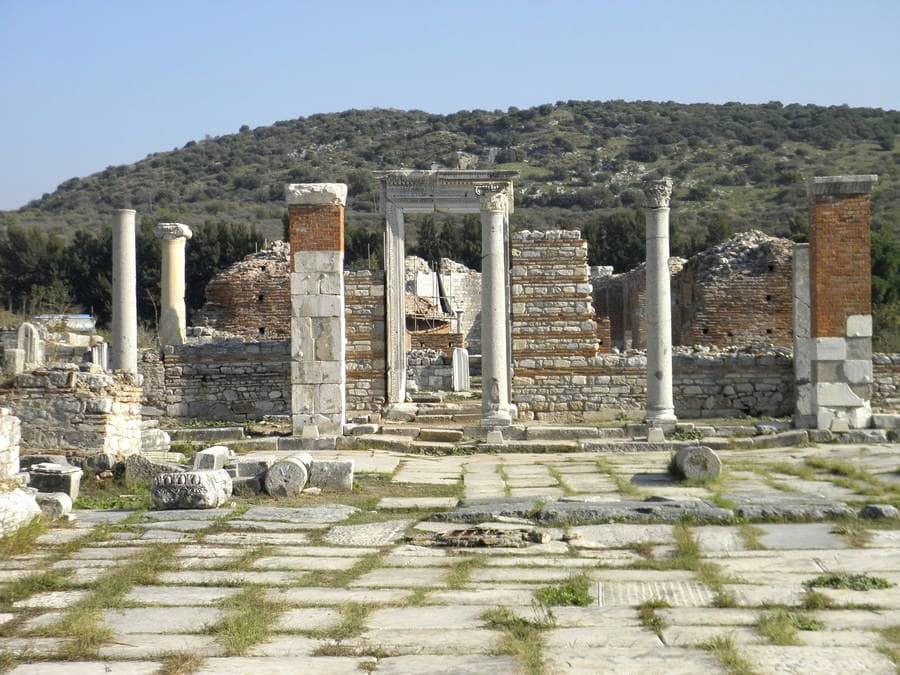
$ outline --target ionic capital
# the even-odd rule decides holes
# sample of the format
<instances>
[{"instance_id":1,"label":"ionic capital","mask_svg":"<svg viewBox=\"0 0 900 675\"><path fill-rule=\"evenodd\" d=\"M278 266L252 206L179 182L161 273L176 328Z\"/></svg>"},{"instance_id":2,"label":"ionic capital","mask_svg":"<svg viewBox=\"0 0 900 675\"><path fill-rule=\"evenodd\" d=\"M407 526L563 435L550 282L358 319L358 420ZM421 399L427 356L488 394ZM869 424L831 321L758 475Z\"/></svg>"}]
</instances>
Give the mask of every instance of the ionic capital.
<instances>
[{"instance_id":1,"label":"ionic capital","mask_svg":"<svg viewBox=\"0 0 900 675\"><path fill-rule=\"evenodd\" d=\"M653 180L645 182L643 186L644 200L644 204L645 208L655 209L660 208L669 208L670 201L672 190L672 179L667 177L660 180Z\"/></svg>"},{"instance_id":2,"label":"ionic capital","mask_svg":"<svg viewBox=\"0 0 900 675\"><path fill-rule=\"evenodd\" d=\"M159 223L155 229L155 233L158 238L165 240L175 240L181 238L190 239L192 236L192 230L186 225L179 223Z\"/></svg>"}]
</instances>

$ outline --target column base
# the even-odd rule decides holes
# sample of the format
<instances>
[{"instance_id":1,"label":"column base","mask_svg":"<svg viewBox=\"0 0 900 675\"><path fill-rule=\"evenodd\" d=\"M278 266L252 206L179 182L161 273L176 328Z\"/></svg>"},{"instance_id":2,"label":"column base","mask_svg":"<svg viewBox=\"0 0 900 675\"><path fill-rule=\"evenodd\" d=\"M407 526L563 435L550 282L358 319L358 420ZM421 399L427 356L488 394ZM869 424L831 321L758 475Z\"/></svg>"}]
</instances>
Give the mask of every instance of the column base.
<instances>
[{"instance_id":1,"label":"column base","mask_svg":"<svg viewBox=\"0 0 900 675\"><path fill-rule=\"evenodd\" d=\"M512 423L512 418L508 411L494 411L488 415L481 418L480 425L481 428L490 429L509 427Z\"/></svg>"},{"instance_id":2,"label":"column base","mask_svg":"<svg viewBox=\"0 0 900 675\"><path fill-rule=\"evenodd\" d=\"M647 411L643 422L649 426L671 425L677 423L677 418L672 409L663 409L665 410Z\"/></svg>"}]
</instances>

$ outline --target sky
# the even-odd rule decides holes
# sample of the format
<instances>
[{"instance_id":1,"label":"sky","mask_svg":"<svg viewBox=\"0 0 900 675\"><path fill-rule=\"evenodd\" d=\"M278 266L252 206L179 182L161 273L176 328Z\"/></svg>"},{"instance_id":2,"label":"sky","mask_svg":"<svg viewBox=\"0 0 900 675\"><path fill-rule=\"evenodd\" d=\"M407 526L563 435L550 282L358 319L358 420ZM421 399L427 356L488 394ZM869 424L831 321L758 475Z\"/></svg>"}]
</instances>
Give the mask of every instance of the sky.
<instances>
[{"instance_id":1,"label":"sky","mask_svg":"<svg viewBox=\"0 0 900 675\"><path fill-rule=\"evenodd\" d=\"M0 209L17 208L68 179L143 159L147 154L182 146L189 141L316 113L358 108L387 107L445 113L460 110L521 108L559 100L647 100L689 102L792 102L900 109L900 0L667 1L485 0L346 1L264 0L0 0Z\"/></svg>"}]
</instances>

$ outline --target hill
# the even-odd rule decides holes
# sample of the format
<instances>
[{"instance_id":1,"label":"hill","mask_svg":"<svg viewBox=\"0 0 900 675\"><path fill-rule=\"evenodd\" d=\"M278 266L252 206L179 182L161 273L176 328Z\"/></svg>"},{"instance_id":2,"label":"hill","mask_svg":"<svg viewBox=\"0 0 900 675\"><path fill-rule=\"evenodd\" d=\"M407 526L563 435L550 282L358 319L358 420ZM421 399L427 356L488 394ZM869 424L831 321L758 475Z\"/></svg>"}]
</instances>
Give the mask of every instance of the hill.
<instances>
[{"instance_id":1,"label":"hill","mask_svg":"<svg viewBox=\"0 0 900 675\"><path fill-rule=\"evenodd\" d=\"M209 221L254 224L269 238L280 236L283 210L282 185L289 182L344 181L350 185L348 224L379 229L375 170L395 168L455 168L492 167L518 170L516 227L585 226L597 216L637 205L637 182L645 173L671 174L676 181L673 202L674 253L688 254L722 231L756 228L780 235L802 234L806 219L805 179L814 174L877 173L881 177L873 196L874 227L894 238L900 216L900 184L895 140L900 130L900 112L876 109L803 105L691 104L609 101L565 101L521 110L463 111L448 115L381 109L315 115L253 129L243 126L238 133L186 143L183 148L153 154L133 164L112 167L83 178L73 178L17 211L0 212L0 224L32 225L69 236L78 229L108 222L113 208L131 206L153 221L176 219L193 225Z\"/></svg>"}]
</instances>

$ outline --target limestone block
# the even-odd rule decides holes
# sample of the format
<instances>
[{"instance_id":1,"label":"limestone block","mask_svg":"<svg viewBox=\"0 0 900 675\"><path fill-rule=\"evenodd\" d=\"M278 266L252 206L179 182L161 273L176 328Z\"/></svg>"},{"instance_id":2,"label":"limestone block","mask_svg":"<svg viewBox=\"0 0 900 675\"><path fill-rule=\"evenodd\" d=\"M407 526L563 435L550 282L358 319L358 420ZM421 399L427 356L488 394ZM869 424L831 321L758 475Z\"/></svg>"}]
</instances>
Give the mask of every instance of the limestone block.
<instances>
[{"instance_id":1,"label":"limestone block","mask_svg":"<svg viewBox=\"0 0 900 675\"><path fill-rule=\"evenodd\" d=\"M900 429L900 414L873 414L872 417L873 427L880 429Z\"/></svg>"},{"instance_id":2,"label":"limestone block","mask_svg":"<svg viewBox=\"0 0 900 675\"><path fill-rule=\"evenodd\" d=\"M344 408L343 402L344 388L341 384L321 384L318 388L318 403L316 412L323 414L339 414Z\"/></svg>"},{"instance_id":3,"label":"limestone block","mask_svg":"<svg viewBox=\"0 0 900 675\"><path fill-rule=\"evenodd\" d=\"M844 361L847 357L846 339L837 337L822 337L815 339L813 348L814 350L814 359L818 361Z\"/></svg>"},{"instance_id":4,"label":"limestone block","mask_svg":"<svg viewBox=\"0 0 900 675\"><path fill-rule=\"evenodd\" d=\"M296 361L311 361L314 357L314 340L312 326L312 318L295 317L291 323L291 331L292 359Z\"/></svg>"},{"instance_id":5,"label":"limestone block","mask_svg":"<svg viewBox=\"0 0 900 675\"><path fill-rule=\"evenodd\" d=\"M80 468L48 463L41 463L30 466L30 486L41 492L55 493L59 492L67 494L74 502L78 496L81 478L83 473Z\"/></svg>"},{"instance_id":6,"label":"limestone block","mask_svg":"<svg viewBox=\"0 0 900 675\"><path fill-rule=\"evenodd\" d=\"M66 516L71 513L73 505L72 499L68 494L62 493L46 493L40 492L35 495L35 499L43 514L53 519L58 519Z\"/></svg>"},{"instance_id":7,"label":"limestone block","mask_svg":"<svg viewBox=\"0 0 900 675\"><path fill-rule=\"evenodd\" d=\"M265 481L265 491L272 496L280 496L289 497L298 496L306 486L309 476L309 470L312 463L312 457L306 453L297 453L275 463L267 471Z\"/></svg>"},{"instance_id":8,"label":"limestone block","mask_svg":"<svg viewBox=\"0 0 900 675\"><path fill-rule=\"evenodd\" d=\"M709 480L714 479L720 475L722 467L721 460L712 449L704 446L688 446L680 449L675 456L675 465L686 480Z\"/></svg>"},{"instance_id":9,"label":"limestone block","mask_svg":"<svg viewBox=\"0 0 900 675\"><path fill-rule=\"evenodd\" d=\"M248 459L235 462L236 477L241 478L258 477L264 475L272 464L274 460L268 459Z\"/></svg>"},{"instance_id":10,"label":"limestone block","mask_svg":"<svg viewBox=\"0 0 900 675\"><path fill-rule=\"evenodd\" d=\"M217 445L203 450L197 453L194 458L194 463L193 467L194 471L207 470L215 470L222 469L232 456L231 450L225 446Z\"/></svg>"},{"instance_id":11,"label":"limestone block","mask_svg":"<svg viewBox=\"0 0 900 675\"><path fill-rule=\"evenodd\" d=\"M12 348L10 349L5 349L3 353L3 370L6 374L15 376L24 372L25 366L25 349Z\"/></svg>"},{"instance_id":12,"label":"limestone block","mask_svg":"<svg viewBox=\"0 0 900 675\"><path fill-rule=\"evenodd\" d=\"M231 496L233 487L232 479L224 469L161 474L154 478L151 490L151 496L155 507L159 509L196 509L217 508L224 505Z\"/></svg>"},{"instance_id":13,"label":"limestone block","mask_svg":"<svg viewBox=\"0 0 900 675\"><path fill-rule=\"evenodd\" d=\"M127 486L138 485L150 485L156 476L165 473L174 473L184 471L184 468L173 462L168 462L154 461L143 455L137 453L129 456L125 461L125 482Z\"/></svg>"},{"instance_id":14,"label":"limestone block","mask_svg":"<svg viewBox=\"0 0 900 675\"><path fill-rule=\"evenodd\" d=\"M141 436L141 452L168 452L171 445L171 439L168 433L158 428L142 429Z\"/></svg>"},{"instance_id":15,"label":"limestone block","mask_svg":"<svg viewBox=\"0 0 900 675\"><path fill-rule=\"evenodd\" d=\"M332 317L328 318L318 318L312 319L312 327L315 346L315 359L323 361L340 361L343 354L345 338L343 324L343 317Z\"/></svg>"},{"instance_id":16,"label":"limestone block","mask_svg":"<svg viewBox=\"0 0 900 675\"><path fill-rule=\"evenodd\" d=\"M470 388L469 354L466 349L457 347L453 349L452 360L452 387L454 392L468 392Z\"/></svg>"},{"instance_id":17,"label":"limestone block","mask_svg":"<svg viewBox=\"0 0 900 675\"><path fill-rule=\"evenodd\" d=\"M851 315L847 317L846 324L846 337L850 338L857 337L873 337L873 324L871 315L867 314L865 315Z\"/></svg>"},{"instance_id":18,"label":"limestone block","mask_svg":"<svg viewBox=\"0 0 900 675\"><path fill-rule=\"evenodd\" d=\"M347 185L340 183L303 183L301 184L286 184L285 189L285 200L288 205L327 205L342 206L346 205Z\"/></svg>"},{"instance_id":19,"label":"limestone block","mask_svg":"<svg viewBox=\"0 0 900 675\"><path fill-rule=\"evenodd\" d=\"M319 488L325 491L349 491L353 489L354 465L354 460L313 460L311 467L309 481L310 487Z\"/></svg>"},{"instance_id":20,"label":"limestone block","mask_svg":"<svg viewBox=\"0 0 900 675\"><path fill-rule=\"evenodd\" d=\"M325 272L340 273L343 269L343 251L299 251L294 254L295 268L296 272Z\"/></svg>"},{"instance_id":21,"label":"limestone block","mask_svg":"<svg viewBox=\"0 0 900 675\"><path fill-rule=\"evenodd\" d=\"M10 534L29 522L42 512L32 495L18 488L4 492L0 492L0 537Z\"/></svg>"},{"instance_id":22,"label":"limestone block","mask_svg":"<svg viewBox=\"0 0 900 675\"><path fill-rule=\"evenodd\" d=\"M341 296L327 295L297 295L292 297L292 316L298 319L305 317L341 317L343 314L343 304Z\"/></svg>"},{"instance_id":23,"label":"limestone block","mask_svg":"<svg viewBox=\"0 0 900 675\"><path fill-rule=\"evenodd\" d=\"M233 494L241 496L249 496L258 495L263 492L263 481L260 475L255 476L239 476L232 479L233 483Z\"/></svg>"},{"instance_id":24,"label":"limestone block","mask_svg":"<svg viewBox=\"0 0 900 675\"><path fill-rule=\"evenodd\" d=\"M851 389L848 384L842 383L818 383L816 386L816 401L818 406L837 407L855 407L864 405L865 401L855 394Z\"/></svg>"},{"instance_id":25,"label":"limestone block","mask_svg":"<svg viewBox=\"0 0 900 675\"><path fill-rule=\"evenodd\" d=\"M344 381L342 363L341 361L305 361L292 362L292 384L298 385L307 384L339 383Z\"/></svg>"},{"instance_id":26,"label":"limestone block","mask_svg":"<svg viewBox=\"0 0 900 675\"><path fill-rule=\"evenodd\" d=\"M868 360L847 360L842 364L844 377L849 384L868 384L873 382L873 373L872 362Z\"/></svg>"}]
</instances>

